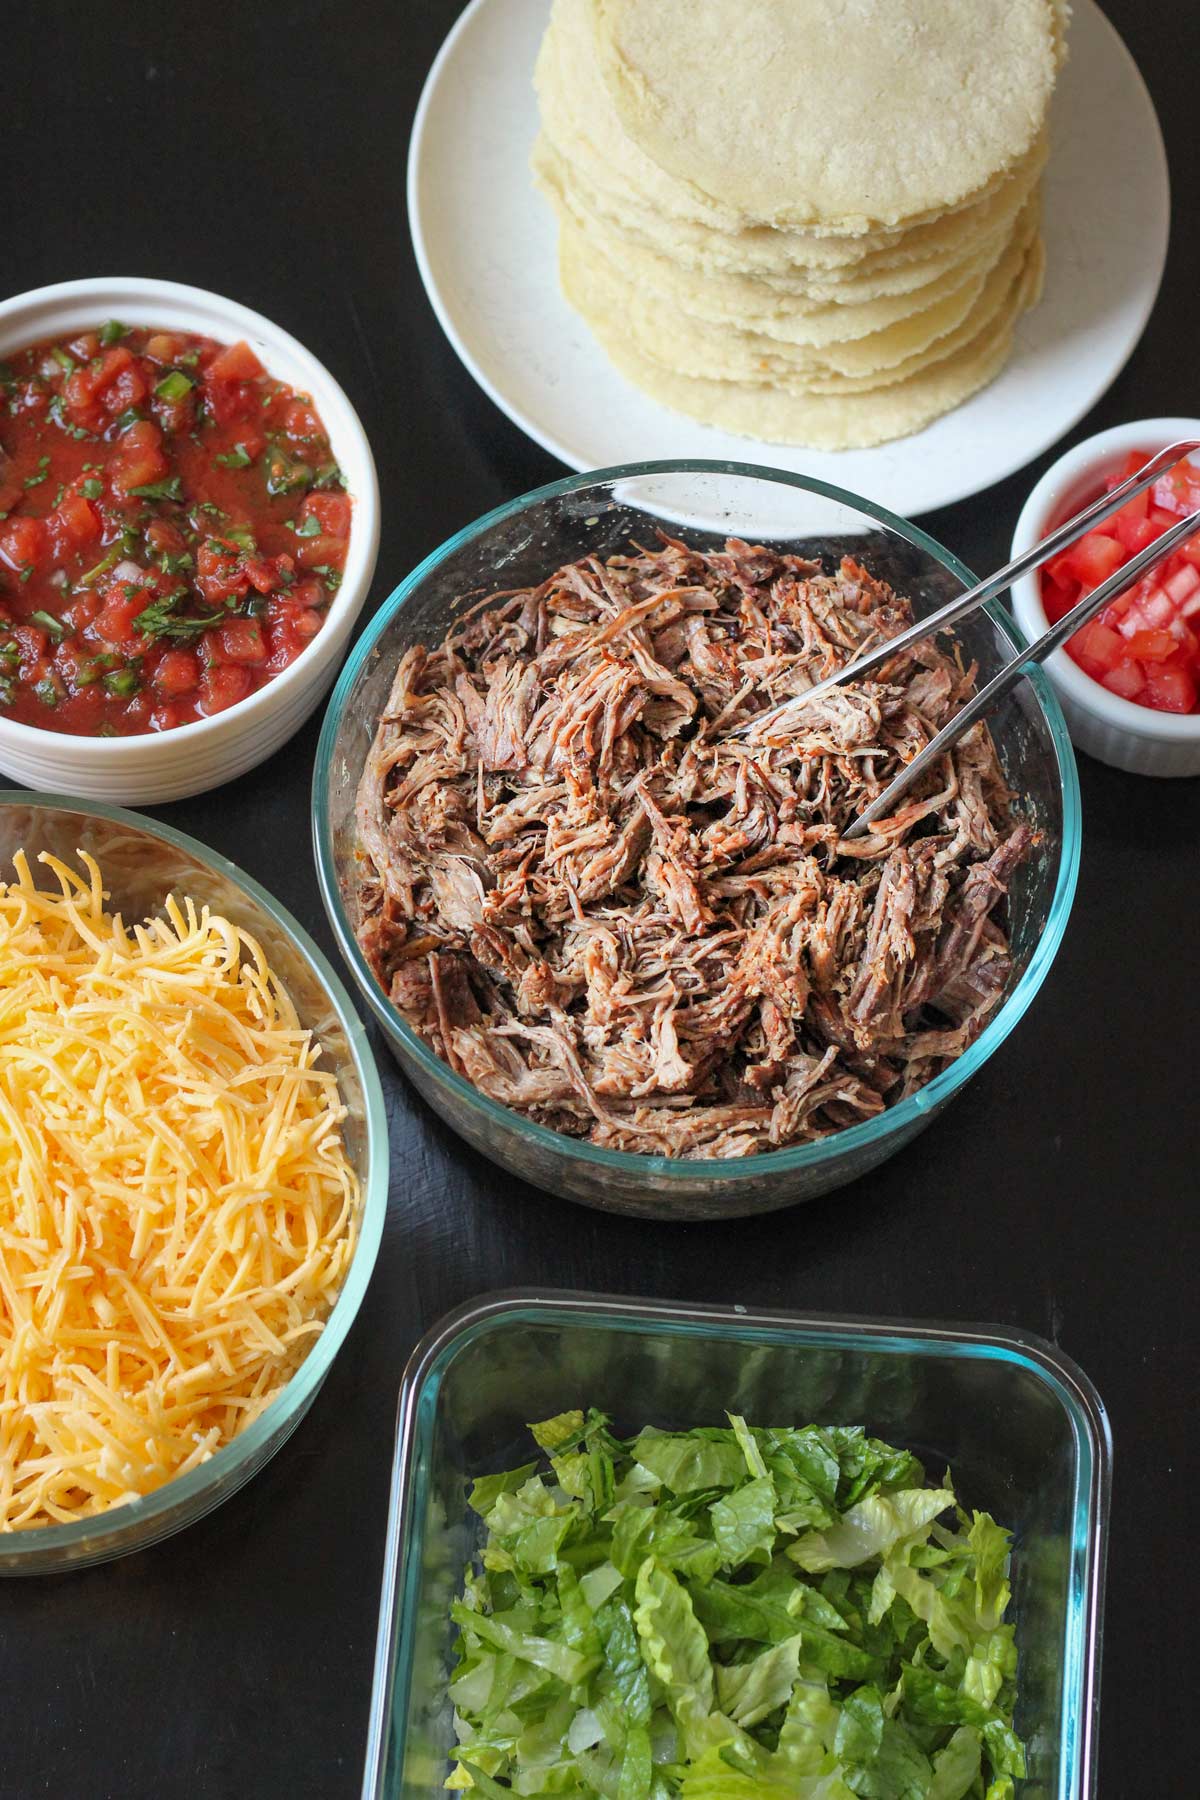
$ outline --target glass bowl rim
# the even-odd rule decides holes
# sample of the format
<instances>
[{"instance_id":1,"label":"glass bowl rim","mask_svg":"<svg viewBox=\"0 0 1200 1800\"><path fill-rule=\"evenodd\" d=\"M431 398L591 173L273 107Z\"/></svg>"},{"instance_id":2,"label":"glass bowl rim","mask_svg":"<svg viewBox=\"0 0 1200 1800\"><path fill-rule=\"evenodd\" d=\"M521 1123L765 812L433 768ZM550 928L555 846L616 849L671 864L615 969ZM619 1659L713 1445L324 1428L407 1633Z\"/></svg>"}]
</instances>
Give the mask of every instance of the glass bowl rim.
<instances>
[{"instance_id":1,"label":"glass bowl rim","mask_svg":"<svg viewBox=\"0 0 1200 1800\"><path fill-rule=\"evenodd\" d=\"M668 459L617 465L560 478L499 505L450 536L407 574L371 617L343 667L325 712L313 774L313 836L319 888L341 954L385 1036L395 1034L426 1074L458 1096L485 1121L516 1132L538 1149L626 1177L642 1172L658 1181L694 1183L707 1177L724 1183L756 1180L818 1166L832 1155L866 1150L938 1109L985 1063L1022 1018L1042 984L1061 943L1076 888L1081 848L1081 806L1077 768L1065 717L1046 675L1037 666L1026 672L1056 751L1063 812L1062 842L1057 880L1044 927L1020 981L974 1043L928 1084L871 1119L813 1142L738 1159L661 1157L608 1149L550 1130L484 1095L433 1052L390 1004L363 956L345 913L338 882L327 797L329 776L339 725L363 669L383 635L412 595L449 557L500 524L544 502L591 487L644 476L707 473L750 478L813 493L849 507L922 550L967 586L977 579L962 561L919 527L864 497L820 480L748 463L711 459ZM994 601L982 609L1015 651L1026 642L1008 613Z\"/></svg>"},{"instance_id":2,"label":"glass bowl rim","mask_svg":"<svg viewBox=\"0 0 1200 1800\"><path fill-rule=\"evenodd\" d=\"M138 1537L156 1520L165 1525L173 1513L195 1501L262 1451L283 1423L312 1401L333 1362L359 1310L378 1256L388 1198L389 1166L386 1112L380 1078L363 1024L340 977L315 942L282 904L231 860L182 831L127 808L52 792L1 788L0 805L75 813L108 820L170 843L230 881L265 910L305 958L339 1018L362 1088L366 1143L358 1242L343 1284L317 1342L279 1394L244 1431L217 1450L208 1461L143 1496L69 1524L34 1527L0 1535L0 1558L10 1560L27 1555L43 1573L46 1553L61 1552L64 1572L73 1567L72 1551L83 1557L92 1539L114 1538L104 1557L121 1555L125 1537Z\"/></svg>"}]
</instances>

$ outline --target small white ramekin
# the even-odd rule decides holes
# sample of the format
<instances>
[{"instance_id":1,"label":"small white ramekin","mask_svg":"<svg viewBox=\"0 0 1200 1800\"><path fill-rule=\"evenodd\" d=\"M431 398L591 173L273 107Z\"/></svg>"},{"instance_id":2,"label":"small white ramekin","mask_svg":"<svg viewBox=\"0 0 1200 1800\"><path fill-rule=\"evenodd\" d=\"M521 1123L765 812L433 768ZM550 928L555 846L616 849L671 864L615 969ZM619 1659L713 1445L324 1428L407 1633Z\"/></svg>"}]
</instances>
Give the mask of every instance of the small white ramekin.
<instances>
[{"instance_id":1,"label":"small white ramekin","mask_svg":"<svg viewBox=\"0 0 1200 1800\"><path fill-rule=\"evenodd\" d=\"M1062 648L1047 660L1045 667L1061 702L1075 746L1098 760L1134 773L1168 778L1200 775L1200 714L1178 715L1146 708L1110 692L1086 674ZM1136 449L1152 453L1179 439L1200 440L1200 420L1189 418L1156 418L1122 425L1092 436L1060 457L1034 487L1019 516L1013 540L1014 558L1043 538L1058 519L1081 508ZM1039 576L1035 573L1016 582L1012 591L1013 612L1024 635L1031 642L1049 628L1041 598Z\"/></svg>"},{"instance_id":2,"label":"small white ramekin","mask_svg":"<svg viewBox=\"0 0 1200 1800\"><path fill-rule=\"evenodd\" d=\"M54 284L0 302L0 359L32 343L51 337L65 337L114 317L130 324L201 333L225 343L246 340L272 375L313 399L354 503L345 571L322 629L288 669L226 712L163 732L120 738L86 738L45 730L0 718L0 772L31 787L132 805L169 801L211 789L251 769L283 745L315 710L332 681L373 578L379 541L379 493L374 461L364 429L339 383L299 342L269 320L231 300L184 284L130 277L104 277Z\"/></svg>"}]
</instances>

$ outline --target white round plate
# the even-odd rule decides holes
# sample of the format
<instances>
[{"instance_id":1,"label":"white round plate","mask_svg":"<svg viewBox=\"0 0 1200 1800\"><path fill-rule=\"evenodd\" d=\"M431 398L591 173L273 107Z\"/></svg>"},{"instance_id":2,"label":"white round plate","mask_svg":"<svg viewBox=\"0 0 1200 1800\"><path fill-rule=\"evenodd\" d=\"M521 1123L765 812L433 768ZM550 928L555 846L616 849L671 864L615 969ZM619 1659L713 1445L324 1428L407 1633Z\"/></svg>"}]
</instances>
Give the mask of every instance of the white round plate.
<instances>
[{"instance_id":1,"label":"white round plate","mask_svg":"<svg viewBox=\"0 0 1200 1800\"><path fill-rule=\"evenodd\" d=\"M970 496L1015 471L1071 429L1113 381L1137 344L1158 293L1166 254L1169 224L1169 185L1164 147L1152 100L1121 38L1091 0L1076 0L1068 61L1054 103L1052 156L1046 179L1047 284L1043 302L1020 323L1015 355L995 383L919 434L868 450L831 453L752 440L694 422L645 396L620 376L559 292L555 229L550 207L532 188L528 157L539 124L531 73L550 10L549 0L472 0L446 39L427 80L414 123L408 171L408 206L417 260L431 303L456 352L494 402L535 440L575 470L594 469L636 460L703 457L765 464L845 487L909 516ZM821 528L814 496L803 525ZM773 522L765 517L744 527L769 535ZM793 504L787 528L798 527Z\"/></svg>"}]
</instances>

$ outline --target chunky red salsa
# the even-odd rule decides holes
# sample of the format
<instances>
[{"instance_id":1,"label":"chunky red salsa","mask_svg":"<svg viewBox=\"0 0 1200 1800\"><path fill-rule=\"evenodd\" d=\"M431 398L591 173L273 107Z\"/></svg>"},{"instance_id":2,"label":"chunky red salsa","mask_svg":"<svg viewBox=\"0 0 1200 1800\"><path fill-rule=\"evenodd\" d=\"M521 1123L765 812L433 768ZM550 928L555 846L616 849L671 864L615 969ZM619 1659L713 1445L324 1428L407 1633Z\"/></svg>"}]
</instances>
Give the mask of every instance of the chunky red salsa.
<instances>
[{"instance_id":1,"label":"chunky red salsa","mask_svg":"<svg viewBox=\"0 0 1200 1800\"><path fill-rule=\"evenodd\" d=\"M284 670L320 630L342 575L352 506L312 400L270 377L246 343L223 346L204 336L108 323L96 330L33 346L0 363L0 717L69 733L111 736L163 730L225 710Z\"/></svg>"}]
</instances>

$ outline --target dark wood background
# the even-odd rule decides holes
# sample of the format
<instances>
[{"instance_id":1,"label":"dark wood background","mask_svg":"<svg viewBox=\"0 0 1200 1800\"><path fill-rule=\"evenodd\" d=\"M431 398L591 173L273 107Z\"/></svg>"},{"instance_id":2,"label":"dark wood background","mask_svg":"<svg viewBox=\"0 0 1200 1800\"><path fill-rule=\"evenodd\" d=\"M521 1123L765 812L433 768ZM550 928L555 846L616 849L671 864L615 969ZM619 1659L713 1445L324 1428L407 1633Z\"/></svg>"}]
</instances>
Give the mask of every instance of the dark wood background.
<instances>
[{"instance_id":1,"label":"dark wood background","mask_svg":"<svg viewBox=\"0 0 1200 1800\"><path fill-rule=\"evenodd\" d=\"M0 1584L0 1795L5 1800L350 1800L361 1782L397 1383L412 1344L448 1306L488 1288L527 1283L832 1311L999 1322L1045 1333L1089 1371L1111 1411L1117 1451L1100 1752L1103 1800L1184 1795L1196 1788L1196 1077L1200 784L1141 781L1081 759L1086 831L1081 884L1067 941L1031 1014L940 1122L867 1182L790 1213L728 1227L661 1227L588 1213L522 1187L467 1150L427 1111L379 1048L391 1119L393 1175L387 1230L375 1278L353 1333L311 1414L276 1460L242 1495L172 1542L91 1573ZM562 473L478 392L443 339L422 293L408 242L403 180L409 125L428 65L458 9L457 0L289 0L208 7L52 0L5 8L0 94L4 293L104 271L180 279L229 294L281 322L333 369L359 409L376 449L383 499L383 535L374 606L430 548L489 507ZM1077 435L1131 418L1200 412L1200 252L1194 168L1200 11L1106 0L1156 96L1176 177L1175 229L1165 287L1140 349ZM311 865L308 816L316 721L267 765L222 791L158 812L224 851L278 894L333 955ZM980 571L1004 561L1020 502L1049 459L923 524Z\"/></svg>"}]
</instances>

